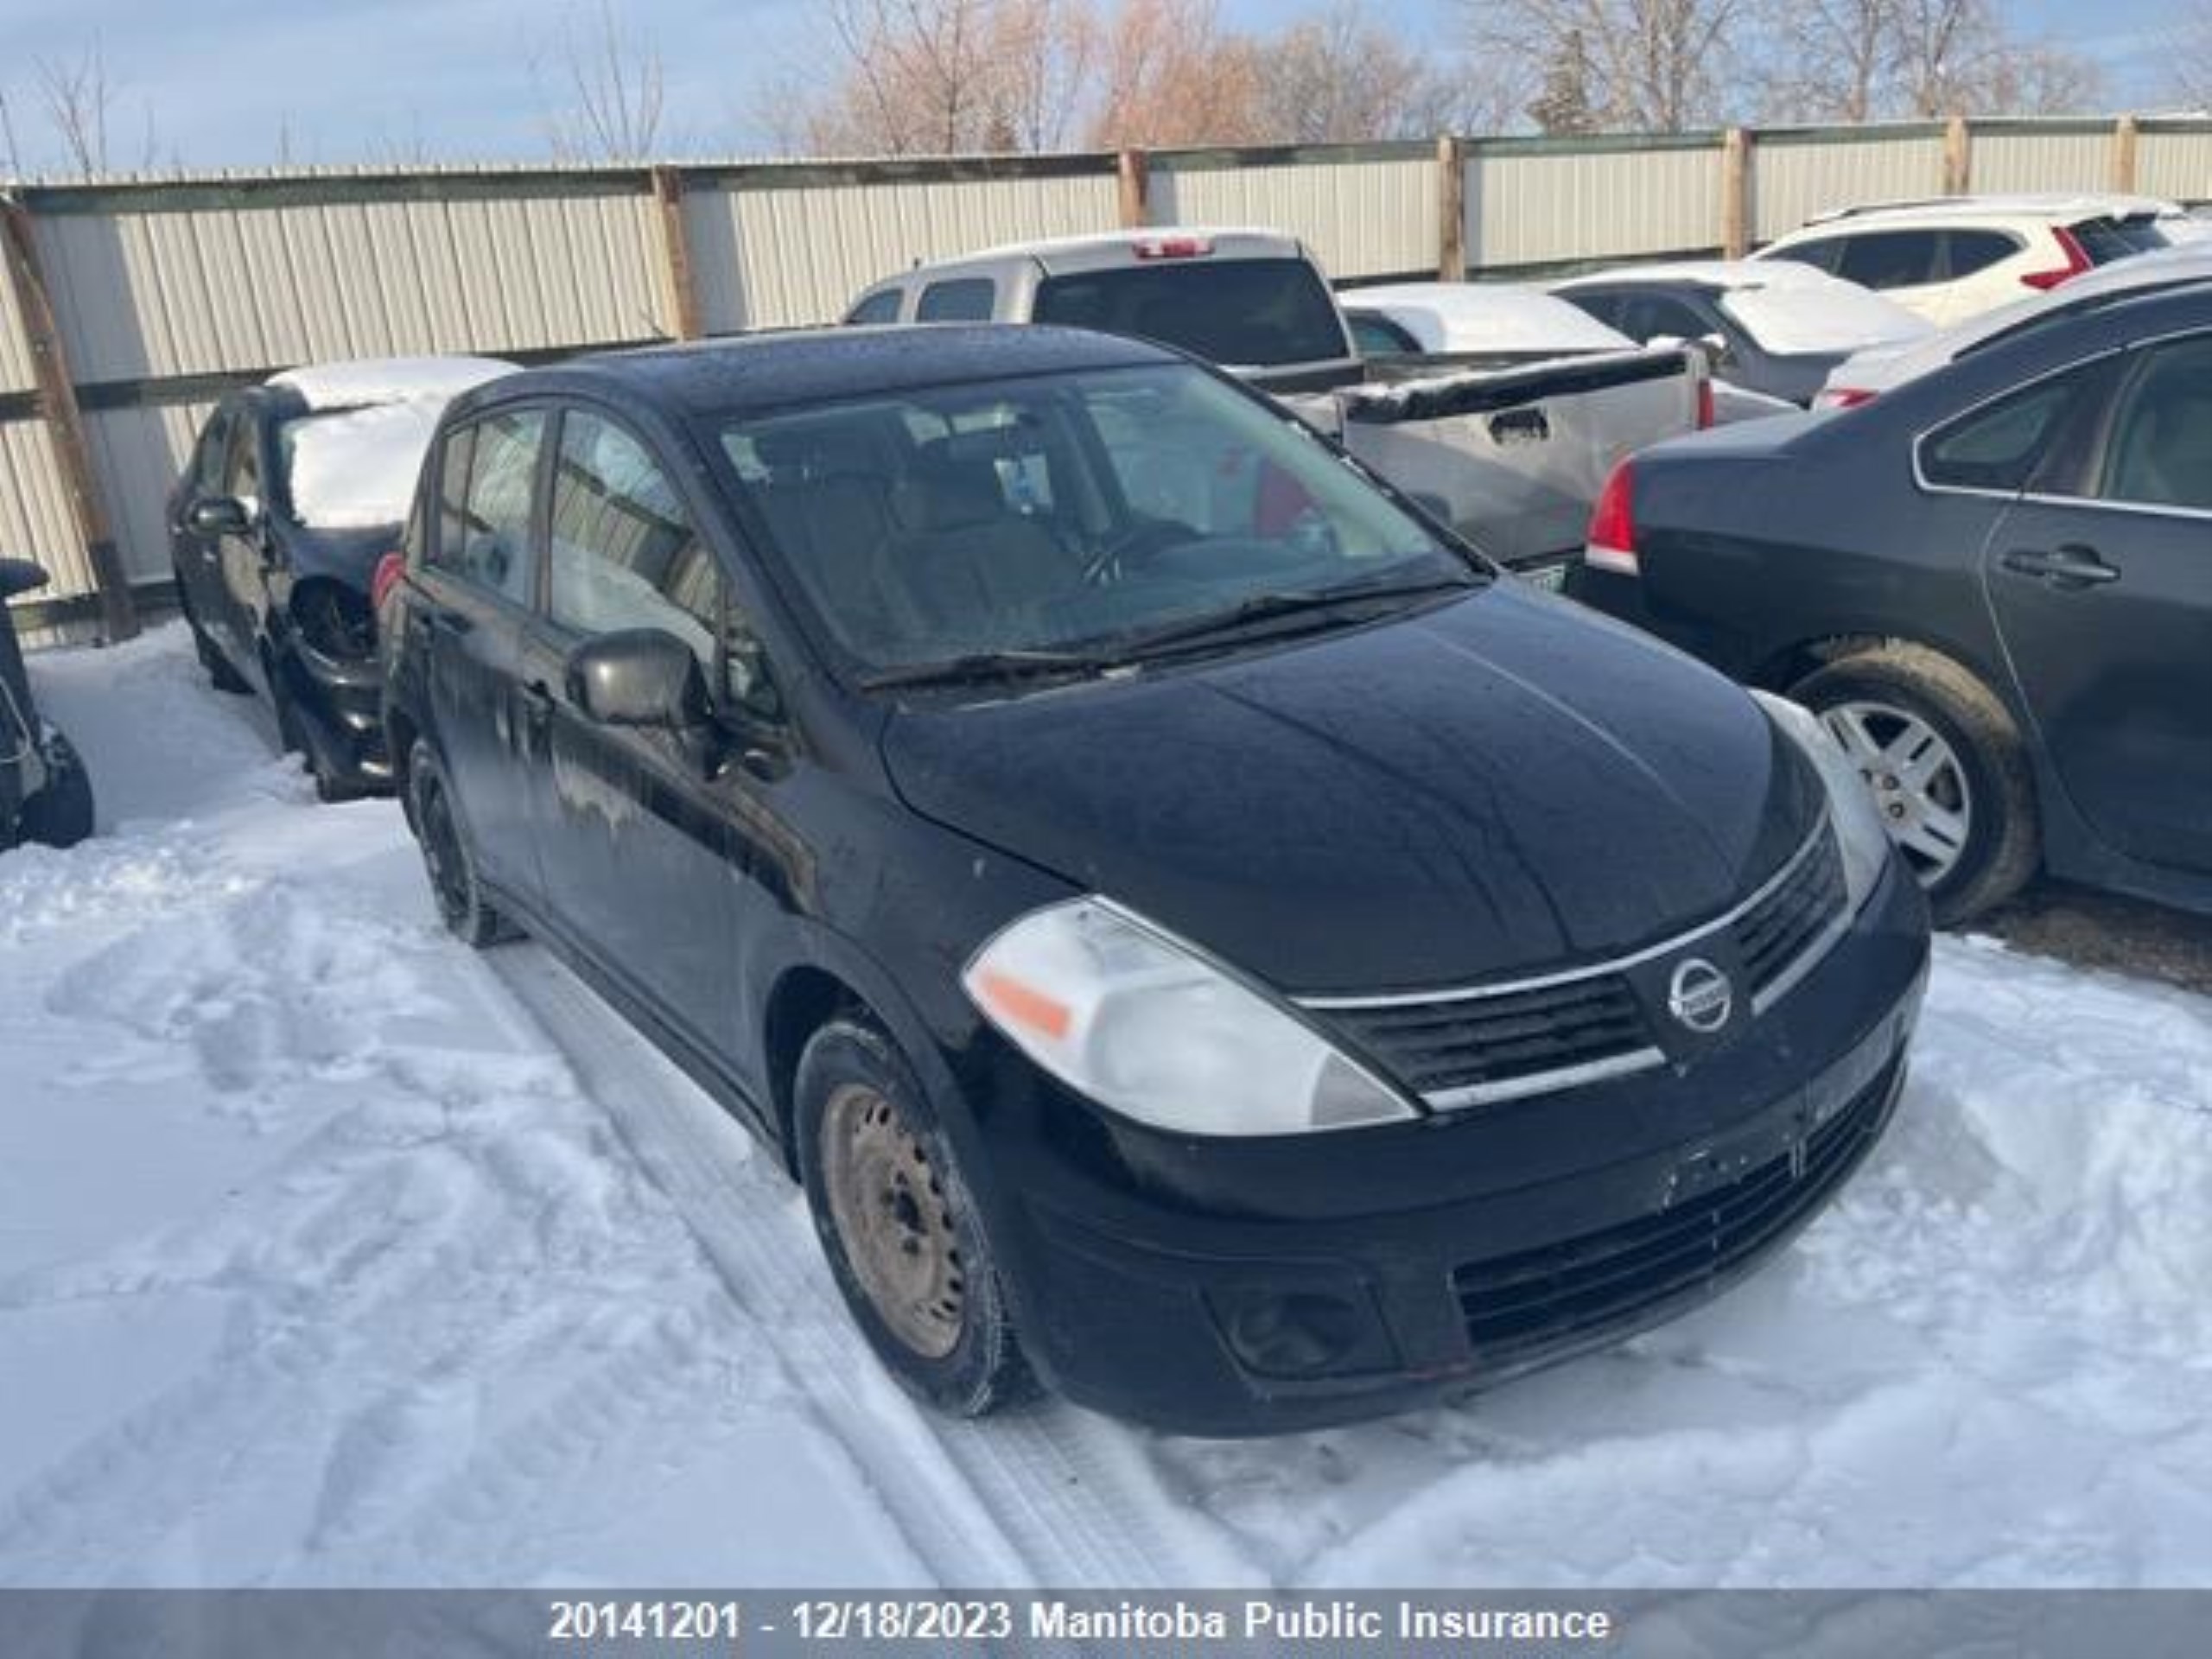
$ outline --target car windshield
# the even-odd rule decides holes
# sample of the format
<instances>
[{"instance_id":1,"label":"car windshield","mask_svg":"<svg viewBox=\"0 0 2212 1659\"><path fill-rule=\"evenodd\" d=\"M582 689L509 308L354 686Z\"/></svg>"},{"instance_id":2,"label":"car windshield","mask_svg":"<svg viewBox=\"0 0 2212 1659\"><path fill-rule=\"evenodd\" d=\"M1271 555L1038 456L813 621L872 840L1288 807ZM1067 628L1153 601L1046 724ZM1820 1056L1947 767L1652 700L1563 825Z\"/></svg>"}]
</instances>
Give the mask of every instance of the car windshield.
<instances>
[{"instance_id":1,"label":"car windshield","mask_svg":"<svg viewBox=\"0 0 2212 1659\"><path fill-rule=\"evenodd\" d=\"M1436 538L1300 423L1192 366L1165 364L921 389L734 421L715 434L760 536L862 680L1119 664L1239 630L1354 620L1421 594L1478 583L1486 572Z\"/></svg>"},{"instance_id":2,"label":"car windshield","mask_svg":"<svg viewBox=\"0 0 2212 1659\"><path fill-rule=\"evenodd\" d=\"M1341 360L1351 353L1334 304L1314 267L1298 258L1213 258L1203 256L1052 276L1040 283L1033 308L1035 322L1088 328L1164 343L1213 363L1238 367L1274 367Z\"/></svg>"}]
</instances>

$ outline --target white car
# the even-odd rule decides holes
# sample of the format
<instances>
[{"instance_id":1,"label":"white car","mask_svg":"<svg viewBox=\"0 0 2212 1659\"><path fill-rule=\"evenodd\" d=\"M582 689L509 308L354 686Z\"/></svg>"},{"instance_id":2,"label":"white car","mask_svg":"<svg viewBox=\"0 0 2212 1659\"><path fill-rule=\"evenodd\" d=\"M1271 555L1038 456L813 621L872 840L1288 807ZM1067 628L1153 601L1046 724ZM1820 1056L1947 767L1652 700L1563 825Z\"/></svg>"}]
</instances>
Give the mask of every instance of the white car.
<instances>
[{"instance_id":1,"label":"white car","mask_svg":"<svg viewBox=\"0 0 2212 1659\"><path fill-rule=\"evenodd\" d=\"M1561 282L1551 291L1631 340L1648 344L1668 338L1710 340L1718 345L1717 372L1738 387L1802 408L1813 399L1834 366L1859 349L1918 339L1931 331L1928 321L1863 288L1793 261L1703 260L1618 267Z\"/></svg>"},{"instance_id":2,"label":"white car","mask_svg":"<svg viewBox=\"0 0 2212 1659\"><path fill-rule=\"evenodd\" d=\"M2049 316L2076 311L2100 302L2106 296L2139 292L2212 277L2212 243L2183 244L2075 277L2054 290L2018 300L1914 341L1871 348L1849 357L1834 368L1812 405L1816 410L1853 407L1942 366L1977 346Z\"/></svg>"},{"instance_id":3,"label":"white car","mask_svg":"<svg viewBox=\"0 0 2212 1659\"><path fill-rule=\"evenodd\" d=\"M2186 217L2176 204L2155 199L2120 195L1961 197L1850 209L1821 217L1753 254L1754 260L1803 263L1876 291L1939 325L1949 325L2065 282L2081 273L2170 245L2165 225Z\"/></svg>"}]
</instances>

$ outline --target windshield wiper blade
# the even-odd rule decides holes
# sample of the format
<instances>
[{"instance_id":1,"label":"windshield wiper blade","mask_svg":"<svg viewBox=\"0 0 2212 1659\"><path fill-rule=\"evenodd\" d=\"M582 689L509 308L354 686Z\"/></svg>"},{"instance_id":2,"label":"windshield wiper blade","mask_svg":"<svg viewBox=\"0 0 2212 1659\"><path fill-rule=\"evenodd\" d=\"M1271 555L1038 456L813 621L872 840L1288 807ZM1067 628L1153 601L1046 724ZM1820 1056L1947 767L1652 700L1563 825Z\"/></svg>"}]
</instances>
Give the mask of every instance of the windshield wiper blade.
<instances>
[{"instance_id":1,"label":"windshield wiper blade","mask_svg":"<svg viewBox=\"0 0 2212 1659\"><path fill-rule=\"evenodd\" d=\"M1285 617L1335 610L1354 603L1418 597L1443 591L1469 589L1479 584L1454 575L1372 584L1354 583L1319 589L1285 590L1257 594L1222 612L1124 636L1122 643L1130 650L1142 652L1235 633L1249 626Z\"/></svg>"},{"instance_id":2,"label":"windshield wiper blade","mask_svg":"<svg viewBox=\"0 0 2212 1659\"><path fill-rule=\"evenodd\" d=\"M1039 674L1098 672L1111 664L1093 654L1039 649L1008 649L965 653L945 658L899 665L870 673L860 681L867 690L980 681Z\"/></svg>"}]
</instances>

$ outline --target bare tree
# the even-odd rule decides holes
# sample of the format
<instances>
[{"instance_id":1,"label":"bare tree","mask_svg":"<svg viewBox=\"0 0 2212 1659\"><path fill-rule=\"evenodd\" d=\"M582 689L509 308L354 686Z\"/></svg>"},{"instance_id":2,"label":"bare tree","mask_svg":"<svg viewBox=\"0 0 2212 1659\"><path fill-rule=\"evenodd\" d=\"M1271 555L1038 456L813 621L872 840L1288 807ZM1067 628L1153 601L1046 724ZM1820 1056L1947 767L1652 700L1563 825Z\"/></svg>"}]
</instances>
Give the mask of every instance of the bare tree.
<instances>
[{"instance_id":1,"label":"bare tree","mask_svg":"<svg viewBox=\"0 0 2212 1659\"><path fill-rule=\"evenodd\" d=\"M1782 11L1776 43L1776 67L1768 78L1761 111L1771 118L1865 123L1888 112L1902 0L1797 0Z\"/></svg>"},{"instance_id":2,"label":"bare tree","mask_svg":"<svg viewBox=\"0 0 2212 1659\"><path fill-rule=\"evenodd\" d=\"M110 164L109 124L116 93L108 76L102 41L96 32L80 54L68 58L41 56L33 59L32 68L47 120L71 168L87 176L108 171Z\"/></svg>"},{"instance_id":3,"label":"bare tree","mask_svg":"<svg viewBox=\"0 0 2212 1659\"><path fill-rule=\"evenodd\" d=\"M2168 90L2177 99L2198 109L2212 107L2212 0L2194 0L2164 31L2165 82Z\"/></svg>"},{"instance_id":4,"label":"bare tree","mask_svg":"<svg viewBox=\"0 0 2212 1659\"><path fill-rule=\"evenodd\" d=\"M1731 69L1745 56L1738 36L1758 22L1758 0L1465 0L1473 38L1481 52L1502 65L1519 65L1530 80L1570 37L1580 37L1587 60L1587 99L1597 125L1672 132L1716 118L1727 110ZM1525 96L1533 99L1539 86L1530 84Z\"/></svg>"},{"instance_id":5,"label":"bare tree","mask_svg":"<svg viewBox=\"0 0 2212 1659\"><path fill-rule=\"evenodd\" d=\"M1492 79L1471 63L1446 63L1432 68L1429 60L1354 0L1337 0L1328 9L1254 45L1259 86L1259 118L1272 140L1294 143L1336 143L1427 137L1465 128L1466 118L1497 99L1484 97Z\"/></svg>"},{"instance_id":6,"label":"bare tree","mask_svg":"<svg viewBox=\"0 0 2212 1659\"><path fill-rule=\"evenodd\" d=\"M10 178L20 177L24 168L24 154L18 137L12 105L5 87L0 87L0 177Z\"/></svg>"},{"instance_id":7,"label":"bare tree","mask_svg":"<svg viewBox=\"0 0 2212 1659\"><path fill-rule=\"evenodd\" d=\"M550 69L542 59L533 58L531 69L545 111L546 132L556 156L564 161L632 162L651 159L661 141L665 105L665 65L651 41L624 32L610 0L601 0L588 16L572 10L563 14L557 36L557 61Z\"/></svg>"},{"instance_id":8,"label":"bare tree","mask_svg":"<svg viewBox=\"0 0 2212 1659\"><path fill-rule=\"evenodd\" d=\"M1091 142L1104 146L1154 147L1266 142L1270 135L1262 109L1262 65L1250 41L1225 27L1217 0L1122 0L1106 27L1098 85L1099 104L1090 125Z\"/></svg>"},{"instance_id":9,"label":"bare tree","mask_svg":"<svg viewBox=\"0 0 2212 1659\"><path fill-rule=\"evenodd\" d=\"M1073 0L831 0L823 9L836 68L803 109L797 128L812 149L852 153L954 153L1033 148L1065 141L1090 49L1089 12Z\"/></svg>"}]
</instances>

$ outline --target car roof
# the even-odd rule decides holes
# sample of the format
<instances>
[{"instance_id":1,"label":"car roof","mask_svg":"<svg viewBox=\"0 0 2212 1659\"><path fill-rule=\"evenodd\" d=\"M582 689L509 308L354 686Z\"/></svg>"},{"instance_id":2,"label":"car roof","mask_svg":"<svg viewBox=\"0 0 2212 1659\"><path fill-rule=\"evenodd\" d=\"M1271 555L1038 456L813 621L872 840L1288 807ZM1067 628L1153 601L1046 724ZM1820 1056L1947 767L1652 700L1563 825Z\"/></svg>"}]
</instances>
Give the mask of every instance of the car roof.
<instances>
[{"instance_id":1,"label":"car roof","mask_svg":"<svg viewBox=\"0 0 2212 1659\"><path fill-rule=\"evenodd\" d=\"M883 277L870 290L918 278L934 279L973 268L999 266L1013 262L1033 262L1052 274L1122 266L1131 261L1131 250L1146 242L1197 240L1211 244L1209 257L1223 258L1298 258L1305 253L1295 236L1269 228L1196 226L1162 226L1141 229L1077 235L999 245L939 260L919 263L911 270Z\"/></svg>"},{"instance_id":2,"label":"car roof","mask_svg":"<svg viewBox=\"0 0 2212 1659\"><path fill-rule=\"evenodd\" d=\"M457 410L522 397L568 393L638 401L689 414L742 414L862 395L1065 371L1184 361L1181 355L1142 341L1076 329L1029 326L943 324L801 329L587 355L552 366L508 376L456 401Z\"/></svg>"},{"instance_id":3,"label":"car roof","mask_svg":"<svg viewBox=\"0 0 2212 1659\"><path fill-rule=\"evenodd\" d=\"M1844 227L1895 223L1918 224L1999 218L2023 218L2058 220L2098 216L2152 216L2179 212L2176 203L2160 199L2112 193L2025 193L1941 197L1847 207L1813 216L1789 238Z\"/></svg>"},{"instance_id":4,"label":"car roof","mask_svg":"<svg viewBox=\"0 0 2212 1659\"><path fill-rule=\"evenodd\" d=\"M1827 287L1842 280L1812 266L1788 261L1771 261L1708 259L1666 261L1615 267L1577 276L1553 284L1554 293L1624 283L1687 285L1726 289Z\"/></svg>"}]
</instances>

